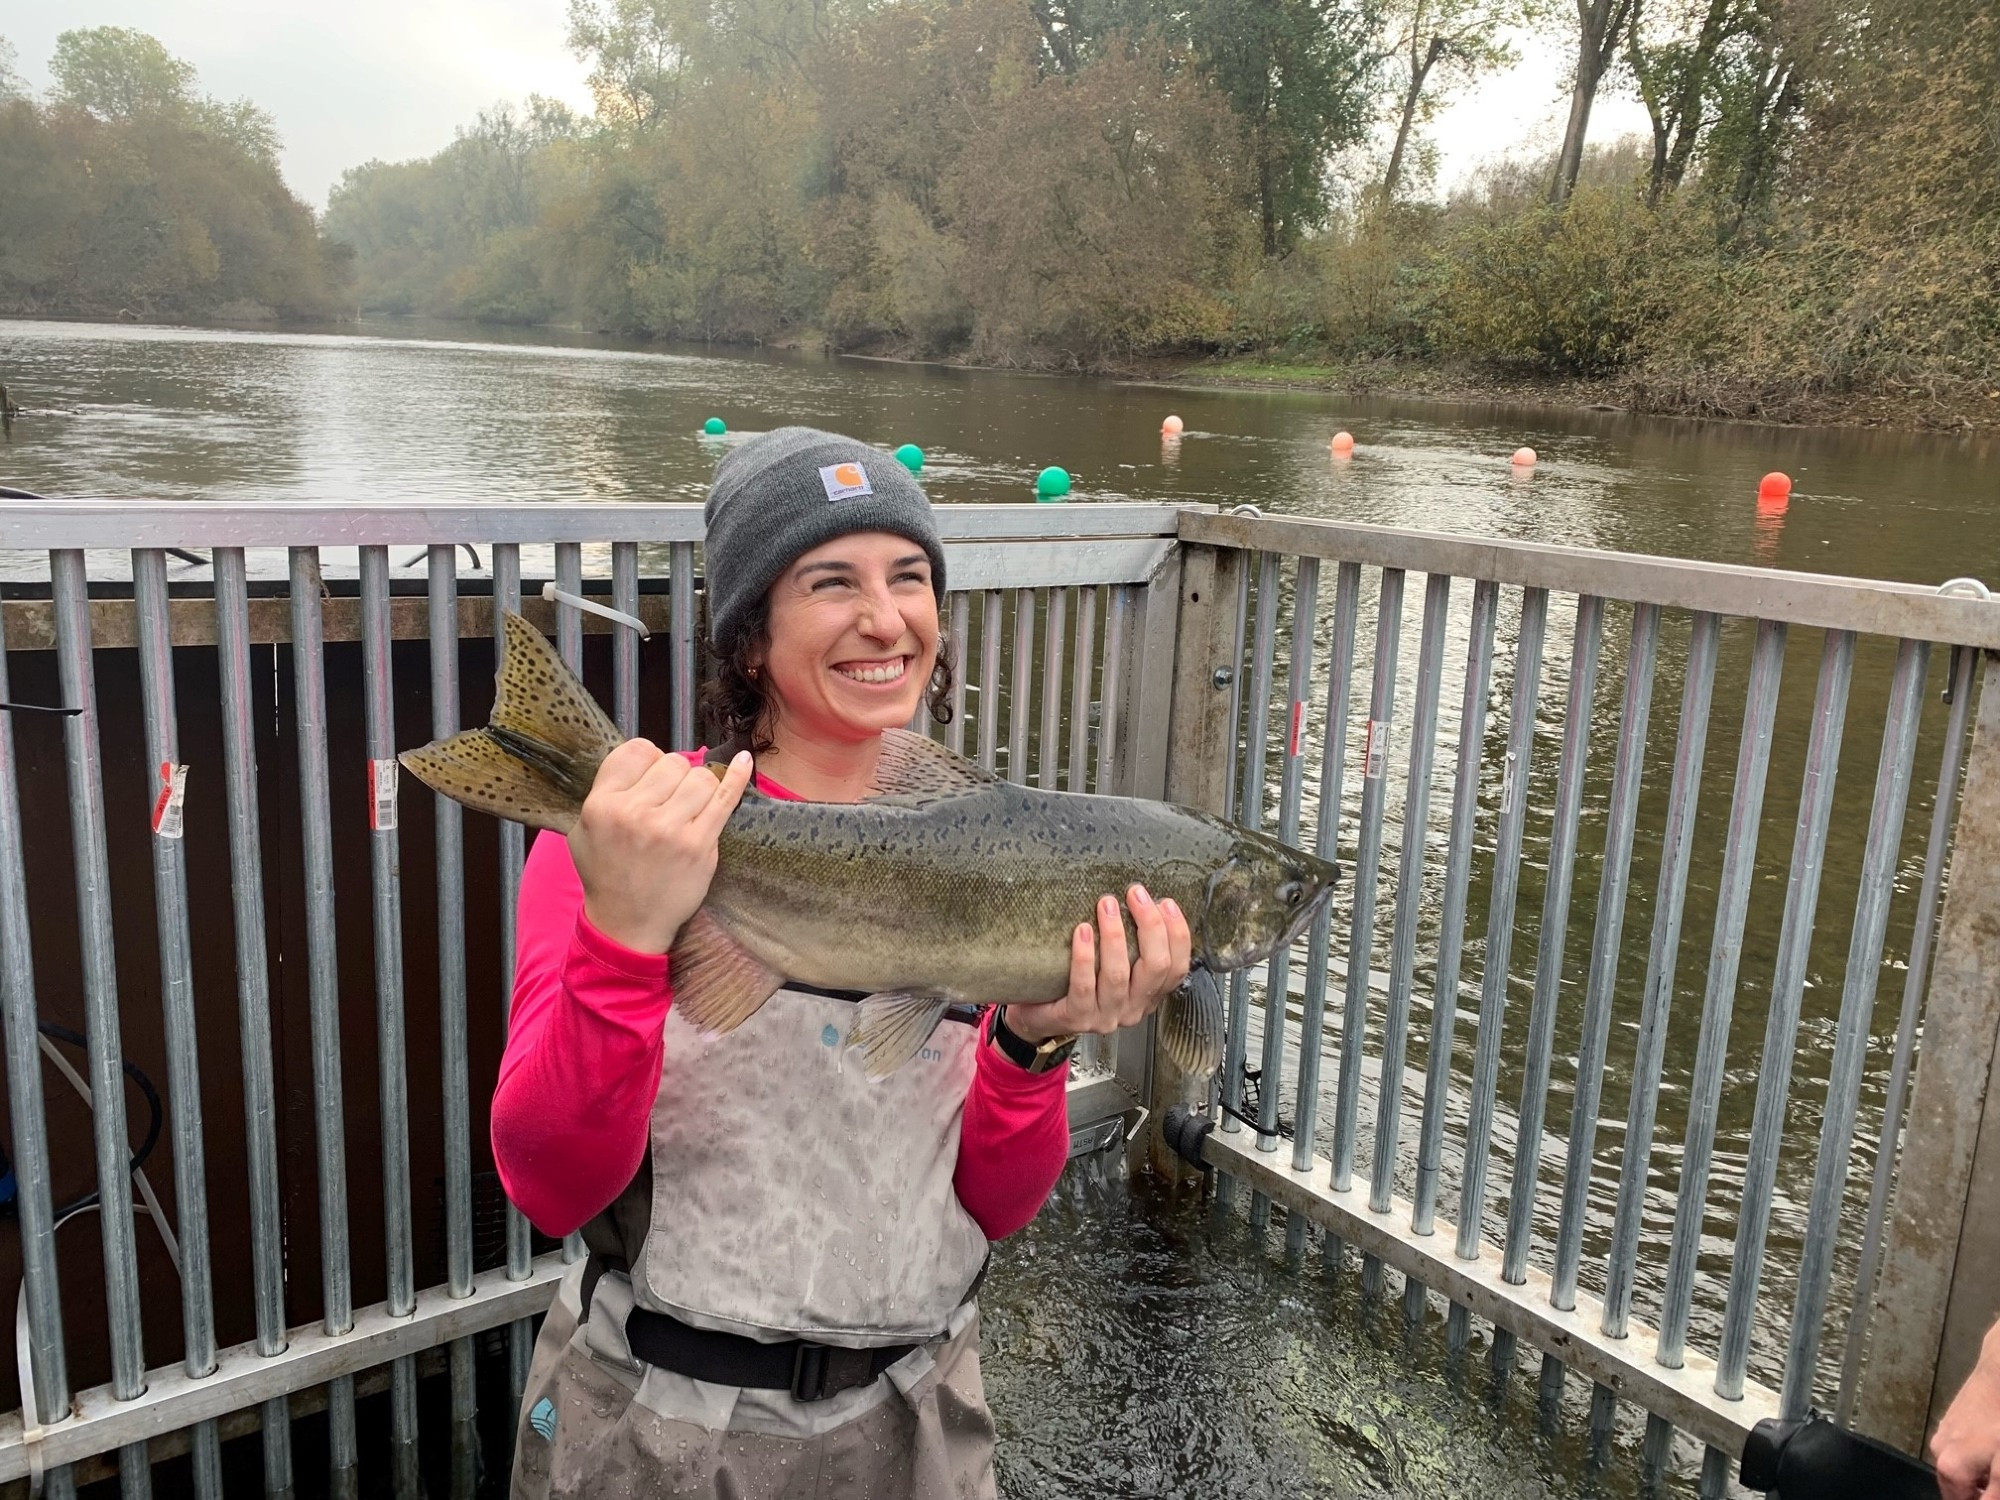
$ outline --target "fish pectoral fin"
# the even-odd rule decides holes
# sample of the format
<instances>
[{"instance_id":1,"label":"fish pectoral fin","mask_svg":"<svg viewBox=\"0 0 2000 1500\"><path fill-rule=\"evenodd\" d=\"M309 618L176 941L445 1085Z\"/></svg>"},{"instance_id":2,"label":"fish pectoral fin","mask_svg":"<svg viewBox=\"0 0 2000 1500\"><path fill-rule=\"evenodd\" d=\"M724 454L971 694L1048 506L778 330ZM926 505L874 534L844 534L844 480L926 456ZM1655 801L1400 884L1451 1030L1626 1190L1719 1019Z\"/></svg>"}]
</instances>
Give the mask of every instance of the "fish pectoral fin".
<instances>
[{"instance_id":1,"label":"fish pectoral fin","mask_svg":"<svg viewBox=\"0 0 2000 1500\"><path fill-rule=\"evenodd\" d=\"M582 802L533 764L523 761L485 729L464 732L399 755L398 760L415 777L436 792L481 812L534 827L566 834L576 825Z\"/></svg>"},{"instance_id":2,"label":"fish pectoral fin","mask_svg":"<svg viewBox=\"0 0 2000 1500\"><path fill-rule=\"evenodd\" d=\"M885 1078L918 1054L954 1003L952 996L933 993L893 991L872 994L859 1002L857 1017L847 1036L847 1045L862 1051L865 1071L871 1079Z\"/></svg>"},{"instance_id":3,"label":"fish pectoral fin","mask_svg":"<svg viewBox=\"0 0 2000 1500\"><path fill-rule=\"evenodd\" d=\"M875 797L916 799L953 795L997 783L1000 779L936 741L905 730L891 729L883 732L873 788Z\"/></svg>"},{"instance_id":4,"label":"fish pectoral fin","mask_svg":"<svg viewBox=\"0 0 2000 1500\"><path fill-rule=\"evenodd\" d=\"M1192 970L1185 982L1166 999L1159 1017L1159 1040L1171 1059L1186 1072L1204 1078L1214 1073L1223 1062L1225 1041L1225 1016L1221 988L1215 976L1203 969Z\"/></svg>"},{"instance_id":5,"label":"fish pectoral fin","mask_svg":"<svg viewBox=\"0 0 2000 1500\"><path fill-rule=\"evenodd\" d=\"M668 965L675 1009L700 1030L730 1032L756 1012L782 984L783 978L737 942L705 907L686 923L673 944Z\"/></svg>"}]
</instances>

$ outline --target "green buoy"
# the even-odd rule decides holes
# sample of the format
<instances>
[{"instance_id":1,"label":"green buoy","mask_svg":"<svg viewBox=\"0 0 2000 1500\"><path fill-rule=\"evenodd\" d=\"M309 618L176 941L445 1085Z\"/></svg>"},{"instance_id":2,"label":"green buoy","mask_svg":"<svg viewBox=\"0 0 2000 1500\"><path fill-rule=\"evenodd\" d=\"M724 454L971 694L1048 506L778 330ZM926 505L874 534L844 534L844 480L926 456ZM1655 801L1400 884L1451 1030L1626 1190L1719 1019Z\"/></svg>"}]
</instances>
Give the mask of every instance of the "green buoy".
<instances>
[{"instance_id":1,"label":"green buoy","mask_svg":"<svg viewBox=\"0 0 2000 1500\"><path fill-rule=\"evenodd\" d=\"M1062 500L1069 495L1072 484L1071 476L1063 467L1051 466L1041 471L1036 482L1036 493L1038 501L1049 502Z\"/></svg>"},{"instance_id":2,"label":"green buoy","mask_svg":"<svg viewBox=\"0 0 2000 1500\"><path fill-rule=\"evenodd\" d=\"M727 432L727 426L722 418L711 416L704 421L703 432L707 435L713 436L722 435Z\"/></svg>"},{"instance_id":3,"label":"green buoy","mask_svg":"<svg viewBox=\"0 0 2000 1500\"><path fill-rule=\"evenodd\" d=\"M905 443L895 449L893 457L912 474L920 473L924 465L925 455L922 449L913 443Z\"/></svg>"}]
</instances>

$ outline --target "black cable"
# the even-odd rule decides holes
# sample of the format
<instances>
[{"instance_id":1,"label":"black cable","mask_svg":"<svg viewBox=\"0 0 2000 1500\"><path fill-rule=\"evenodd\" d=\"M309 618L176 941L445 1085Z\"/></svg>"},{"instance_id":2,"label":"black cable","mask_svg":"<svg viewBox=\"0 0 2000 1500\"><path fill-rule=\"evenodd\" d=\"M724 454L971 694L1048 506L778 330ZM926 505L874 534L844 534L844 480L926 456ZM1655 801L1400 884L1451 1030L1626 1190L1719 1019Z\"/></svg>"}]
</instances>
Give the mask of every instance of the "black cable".
<instances>
[{"instance_id":1,"label":"black cable","mask_svg":"<svg viewBox=\"0 0 2000 1500\"><path fill-rule=\"evenodd\" d=\"M159 1094L149 1077L130 1060L121 1058L122 1070L141 1091L149 1109L149 1126L143 1141L132 1157L128 1171L137 1171L149 1157L156 1145L162 1130L164 1113ZM38 1022L38 1029L53 1040L87 1051L87 1039L83 1034L54 1022L43 1020ZM94 1189L73 1201L53 1209L52 1220L58 1222L72 1214L100 1203L100 1193Z\"/></svg>"}]
</instances>

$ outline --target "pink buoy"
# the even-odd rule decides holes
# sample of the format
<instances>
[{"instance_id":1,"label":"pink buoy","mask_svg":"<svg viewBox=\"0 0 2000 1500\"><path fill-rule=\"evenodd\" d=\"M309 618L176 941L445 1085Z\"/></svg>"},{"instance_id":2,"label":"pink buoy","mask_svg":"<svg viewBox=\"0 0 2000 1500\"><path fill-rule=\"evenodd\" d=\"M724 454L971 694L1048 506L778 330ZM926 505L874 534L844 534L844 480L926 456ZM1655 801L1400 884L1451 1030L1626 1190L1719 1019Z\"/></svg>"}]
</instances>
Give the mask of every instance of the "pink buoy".
<instances>
[{"instance_id":1,"label":"pink buoy","mask_svg":"<svg viewBox=\"0 0 2000 1500\"><path fill-rule=\"evenodd\" d=\"M1758 496L1760 502L1786 501L1793 488L1793 482L1789 476L1781 471L1774 471L1765 475L1759 483Z\"/></svg>"},{"instance_id":2,"label":"pink buoy","mask_svg":"<svg viewBox=\"0 0 2000 1500\"><path fill-rule=\"evenodd\" d=\"M1170 414L1163 420L1161 428L1163 436L1172 437L1179 437L1184 431L1184 421L1177 415Z\"/></svg>"},{"instance_id":3,"label":"pink buoy","mask_svg":"<svg viewBox=\"0 0 2000 1500\"><path fill-rule=\"evenodd\" d=\"M1330 447L1331 452L1338 455L1351 455L1355 447L1355 441L1351 433L1343 430L1335 434L1331 440Z\"/></svg>"},{"instance_id":4,"label":"pink buoy","mask_svg":"<svg viewBox=\"0 0 2000 1500\"><path fill-rule=\"evenodd\" d=\"M1529 469L1534 467L1539 459L1535 450L1530 447L1524 446L1516 449L1511 458L1512 465L1519 469Z\"/></svg>"}]
</instances>

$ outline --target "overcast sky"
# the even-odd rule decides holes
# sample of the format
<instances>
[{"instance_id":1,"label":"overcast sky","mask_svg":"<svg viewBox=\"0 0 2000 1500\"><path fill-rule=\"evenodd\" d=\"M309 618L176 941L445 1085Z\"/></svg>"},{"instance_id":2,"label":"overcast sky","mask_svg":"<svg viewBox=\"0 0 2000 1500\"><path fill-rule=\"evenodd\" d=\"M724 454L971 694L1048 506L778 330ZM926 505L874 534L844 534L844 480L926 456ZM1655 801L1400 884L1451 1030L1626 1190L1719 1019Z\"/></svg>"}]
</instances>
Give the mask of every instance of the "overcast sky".
<instances>
[{"instance_id":1,"label":"overcast sky","mask_svg":"<svg viewBox=\"0 0 2000 1500\"><path fill-rule=\"evenodd\" d=\"M564 47L566 0L310 0L0 0L0 34L15 45L22 74L38 90L48 84L47 64L60 30L112 24L147 31L198 69L204 90L226 98L247 96L273 114L284 141L283 166L293 190L318 207L345 168L375 158L394 160L430 155L483 106L540 92L589 110L584 67ZM1522 145L1554 146L1560 134L1565 63L1558 46L1525 38L1521 65L1459 96L1433 126L1446 187L1484 160ZM1599 97L1591 139L1601 141L1646 128L1643 112L1632 99Z\"/></svg>"}]
</instances>

